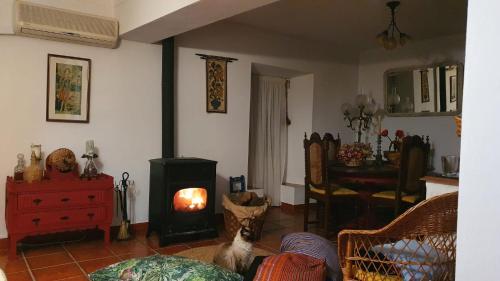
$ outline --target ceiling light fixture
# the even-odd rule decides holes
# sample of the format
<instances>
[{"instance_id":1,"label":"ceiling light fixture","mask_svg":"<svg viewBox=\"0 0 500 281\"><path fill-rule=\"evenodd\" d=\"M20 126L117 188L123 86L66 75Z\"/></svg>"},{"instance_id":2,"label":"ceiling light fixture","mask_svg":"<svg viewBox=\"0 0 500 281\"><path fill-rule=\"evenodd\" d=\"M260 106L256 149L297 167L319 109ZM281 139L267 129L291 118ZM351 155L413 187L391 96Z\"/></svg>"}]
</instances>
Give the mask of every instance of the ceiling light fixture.
<instances>
[{"instance_id":1,"label":"ceiling light fixture","mask_svg":"<svg viewBox=\"0 0 500 281\"><path fill-rule=\"evenodd\" d=\"M403 46L411 39L409 35L401 32L397 25L395 21L395 12L396 8L400 5L400 1L389 1L386 5L391 11L391 20L387 29L382 32L378 34L376 38L378 43L387 50L393 50L399 46Z\"/></svg>"}]
</instances>

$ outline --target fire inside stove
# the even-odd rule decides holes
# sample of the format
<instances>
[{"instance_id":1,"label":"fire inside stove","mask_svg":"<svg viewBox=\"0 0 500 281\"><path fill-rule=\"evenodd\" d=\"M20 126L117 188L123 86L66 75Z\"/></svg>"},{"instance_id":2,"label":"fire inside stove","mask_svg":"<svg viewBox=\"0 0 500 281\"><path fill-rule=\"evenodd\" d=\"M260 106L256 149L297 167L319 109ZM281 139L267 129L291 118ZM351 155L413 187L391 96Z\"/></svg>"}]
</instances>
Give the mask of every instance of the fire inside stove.
<instances>
[{"instance_id":1,"label":"fire inside stove","mask_svg":"<svg viewBox=\"0 0 500 281\"><path fill-rule=\"evenodd\" d=\"M175 193L173 200L174 210L180 212L196 212L202 210L206 207L207 195L207 190L204 188L186 188L180 190Z\"/></svg>"}]
</instances>

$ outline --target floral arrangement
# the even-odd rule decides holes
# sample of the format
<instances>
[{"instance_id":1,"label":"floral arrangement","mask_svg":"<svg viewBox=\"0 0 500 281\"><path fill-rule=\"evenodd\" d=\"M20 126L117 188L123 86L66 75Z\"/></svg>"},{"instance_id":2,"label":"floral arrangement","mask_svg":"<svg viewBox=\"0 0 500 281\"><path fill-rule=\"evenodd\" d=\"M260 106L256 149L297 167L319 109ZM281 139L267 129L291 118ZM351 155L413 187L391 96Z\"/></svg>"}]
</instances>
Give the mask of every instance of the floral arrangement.
<instances>
[{"instance_id":1,"label":"floral arrangement","mask_svg":"<svg viewBox=\"0 0 500 281\"><path fill-rule=\"evenodd\" d=\"M338 155L338 159L342 160L343 161L347 164L351 162L357 162L357 164L360 164L362 160L373 155L373 150L372 152L371 144L357 143L353 143L355 144L343 144L340 149Z\"/></svg>"},{"instance_id":2,"label":"floral arrangement","mask_svg":"<svg viewBox=\"0 0 500 281\"><path fill-rule=\"evenodd\" d=\"M395 137L393 141L389 136L388 130L386 129L385 129L381 131L380 134L382 137L386 137L389 139L390 143L389 147L389 151L391 151L391 148L394 148L394 151L400 151L402 143L402 139L403 139L405 135L404 131L399 129L395 131Z\"/></svg>"}]
</instances>

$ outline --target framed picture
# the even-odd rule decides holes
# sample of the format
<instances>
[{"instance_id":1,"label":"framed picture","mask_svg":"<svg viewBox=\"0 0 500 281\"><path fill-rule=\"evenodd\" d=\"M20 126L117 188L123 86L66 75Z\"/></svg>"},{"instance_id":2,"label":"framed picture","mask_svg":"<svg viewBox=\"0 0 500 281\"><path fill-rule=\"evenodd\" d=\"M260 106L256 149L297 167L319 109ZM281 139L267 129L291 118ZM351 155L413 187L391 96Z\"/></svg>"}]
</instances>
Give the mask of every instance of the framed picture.
<instances>
[{"instance_id":1,"label":"framed picture","mask_svg":"<svg viewBox=\"0 0 500 281\"><path fill-rule=\"evenodd\" d=\"M428 77L428 70L426 69L420 71L421 75L421 103L425 103L430 102L429 84Z\"/></svg>"},{"instance_id":2,"label":"framed picture","mask_svg":"<svg viewBox=\"0 0 500 281\"><path fill-rule=\"evenodd\" d=\"M450 76L450 103L452 103L456 101L457 97L457 76Z\"/></svg>"},{"instance_id":3,"label":"framed picture","mask_svg":"<svg viewBox=\"0 0 500 281\"><path fill-rule=\"evenodd\" d=\"M47 77L46 121L57 122L68 122L89 123L90 95L91 61L90 59L49 54L48 56Z\"/></svg>"},{"instance_id":4,"label":"framed picture","mask_svg":"<svg viewBox=\"0 0 500 281\"><path fill-rule=\"evenodd\" d=\"M230 186L230 193L244 192L246 189L245 179L244 175L239 176L241 177L231 177L229 178Z\"/></svg>"}]
</instances>

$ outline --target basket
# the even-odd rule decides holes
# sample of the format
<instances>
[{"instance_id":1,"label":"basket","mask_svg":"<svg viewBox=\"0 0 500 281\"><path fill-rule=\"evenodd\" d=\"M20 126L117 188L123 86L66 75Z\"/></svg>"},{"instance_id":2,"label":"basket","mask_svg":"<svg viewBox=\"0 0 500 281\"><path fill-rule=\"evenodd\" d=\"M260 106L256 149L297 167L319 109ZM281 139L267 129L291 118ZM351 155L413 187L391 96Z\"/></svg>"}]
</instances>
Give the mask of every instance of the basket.
<instances>
[{"instance_id":1,"label":"basket","mask_svg":"<svg viewBox=\"0 0 500 281\"><path fill-rule=\"evenodd\" d=\"M248 225L252 225L252 229L255 239L256 240L260 240L262 231L266 216L268 207L270 204L270 200L265 200L266 203L262 206L242 206L237 204L233 202L225 195L223 195L223 199L224 213L223 211L225 230L228 238L233 239L236 235L239 229L243 226L242 222L248 222ZM257 209L260 209L259 215L255 216L251 215L249 217L242 220L237 217L231 210L235 210L237 208L239 213L248 211L248 214Z\"/></svg>"}]
</instances>

